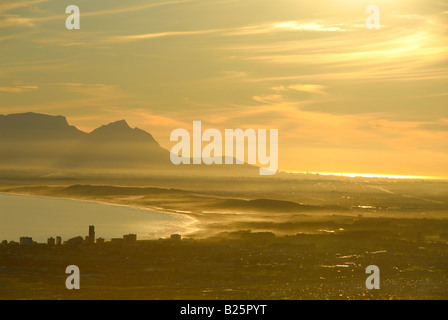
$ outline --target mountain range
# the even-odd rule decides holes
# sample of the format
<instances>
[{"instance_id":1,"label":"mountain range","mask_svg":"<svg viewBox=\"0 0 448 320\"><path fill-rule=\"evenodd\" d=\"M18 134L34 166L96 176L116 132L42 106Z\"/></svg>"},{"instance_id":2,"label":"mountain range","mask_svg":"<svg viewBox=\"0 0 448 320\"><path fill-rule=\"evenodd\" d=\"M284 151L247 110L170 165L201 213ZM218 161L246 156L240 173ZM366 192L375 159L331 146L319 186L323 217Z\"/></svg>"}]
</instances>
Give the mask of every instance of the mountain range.
<instances>
[{"instance_id":1,"label":"mountain range","mask_svg":"<svg viewBox=\"0 0 448 320\"><path fill-rule=\"evenodd\" d=\"M82 170L83 172L91 170L96 172L129 171L152 171L182 174L195 172L208 174L217 169L219 174L230 175L255 175L259 171L256 167L247 165L231 166L216 165L210 166L201 165L197 166L190 165L176 166L171 163L169 151L161 147L151 134L138 128L131 128L125 120L118 121L104 125L88 133L84 132L69 124L65 117L33 113L23 113L19 114L0 115L0 164L3 169L36 169L73 171Z\"/></svg>"}]
</instances>

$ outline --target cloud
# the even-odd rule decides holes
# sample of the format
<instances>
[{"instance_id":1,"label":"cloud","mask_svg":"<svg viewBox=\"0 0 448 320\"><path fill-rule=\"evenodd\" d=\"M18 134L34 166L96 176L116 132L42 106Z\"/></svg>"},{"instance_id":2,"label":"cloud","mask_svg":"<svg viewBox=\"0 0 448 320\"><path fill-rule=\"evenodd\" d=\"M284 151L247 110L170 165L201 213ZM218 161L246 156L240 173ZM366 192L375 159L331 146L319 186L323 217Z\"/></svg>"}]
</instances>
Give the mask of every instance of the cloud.
<instances>
[{"instance_id":1,"label":"cloud","mask_svg":"<svg viewBox=\"0 0 448 320\"><path fill-rule=\"evenodd\" d=\"M39 89L39 87L37 86L16 86L14 87L0 87L0 92L11 93L20 93L34 91Z\"/></svg>"},{"instance_id":2,"label":"cloud","mask_svg":"<svg viewBox=\"0 0 448 320\"><path fill-rule=\"evenodd\" d=\"M95 84L73 83L61 83L58 85L63 87L65 91L73 93L80 98L84 105L94 105L103 106L111 102L118 103L119 101L123 102L123 101L130 97L126 92L122 91L120 87L116 85L102 84ZM87 98L82 97L87 95Z\"/></svg>"},{"instance_id":3,"label":"cloud","mask_svg":"<svg viewBox=\"0 0 448 320\"><path fill-rule=\"evenodd\" d=\"M142 40L152 39L159 38L177 36L183 36L200 35L216 33L222 31L222 29L213 29L209 30L187 31L160 32L158 33L149 33L136 35L120 36L112 37L104 42L122 42Z\"/></svg>"},{"instance_id":4,"label":"cloud","mask_svg":"<svg viewBox=\"0 0 448 320\"><path fill-rule=\"evenodd\" d=\"M34 27L35 23L33 19L23 17L18 15L12 14L3 14L1 15L0 16L1 18L0 23L0 27L13 26L21 26Z\"/></svg>"},{"instance_id":5,"label":"cloud","mask_svg":"<svg viewBox=\"0 0 448 320\"><path fill-rule=\"evenodd\" d=\"M286 21L288 22L274 23L272 28L276 29L280 29L294 31L321 31L325 32L346 31L345 29L341 28L342 24L336 25L328 25L322 24L318 22L313 22L303 23L296 21Z\"/></svg>"},{"instance_id":6,"label":"cloud","mask_svg":"<svg viewBox=\"0 0 448 320\"><path fill-rule=\"evenodd\" d=\"M118 85L107 84L69 83L46 83L38 88L43 92L39 97L44 97L32 102L27 102L23 105L19 103L12 106L3 105L2 109L9 112L30 112L57 112L69 115L75 110L87 110L90 114L98 110L100 115L105 113L105 110L111 110L118 107L122 112L131 105L135 105L141 101L136 101L134 96L124 90ZM21 86L18 90L13 87L13 89L7 88L4 92L23 92L32 90L36 90L34 86ZM60 99L62 92L63 96ZM52 97L57 95L57 98Z\"/></svg>"},{"instance_id":7,"label":"cloud","mask_svg":"<svg viewBox=\"0 0 448 320\"><path fill-rule=\"evenodd\" d=\"M58 72L65 69L73 66L74 62L68 58L64 57L64 58L45 60L39 60L34 58L30 58L26 61L20 60L0 61L0 71L7 73L5 74L15 75L22 74L27 75L33 72L47 72L54 71Z\"/></svg>"},{"instance_id":8,"label":"cloud","mask_svg":"<svg viewBox=\"0 0 448 320\"><path fill-rule=\"evenodd\" d=\"M307 84L298 84L296 85L292 85L287 88L289 88L297 91L309 93L325 94L325 92L323 91L325 88L326 87L321 85Z\"/></svg>"},{"instance_id":9,"label":"cloud","mask_svg":"<svg viewBox=\"0 0 448 320\"><path fill-rule=\"evenodd\" d=\"M272 103L281 101L283 99L282 95L274 94L270 94L272 95L254 96L253 98L255 101L263 103Z\"/></svg>"},{"instance_id":10,"label":"cloud","mask_svg":"<svg viewBox=\"0 0 448 320\"><path fill-rule=\"evenodd\" d=\"M283 86L277 86L272 88L273 90L277 92L292 91L297 91L307 93L317 94L324 95L326 94L324 90L326 87L321 85L311 84L293 84L295 85Z\"/></svg>"},{"instance_id":11,"label":"cloud","mask_svg":"<svg viewBox=\"0 0 448 320\"><path fill-rule=\"evenodd\" d=\"M184 31L168 31L164 32L140 34L134 35L118 36L109 38L106 42L121 42L143 40L159 38L165 37L180 36L205 35L210 34L218 34L229 37L236 36L263 35L262 34L276 33L288 31L315 32L333 32L337 31L341 32L346 30L342 28L342 24L336 25L327 25L316 22L282 21L284 22L276 22L267 24L263 24L225 28L206 29L202 30Z\"/></svg>"},{"instance_id":12,"label":"cloud","mask_svg":"<svg viewBox=\"0 0 448 320\"><path fill-rule=\"evenodd\" d=\"M7 35L9 36L0 37L0 42L1 42L14 39L19 37L22 35Z\"/></svg>"},{"instance_id":13,"label":"cloud","mask_svg":"<svg viewBox=\"0 0 448 320\"><path fill-rule=\"evenodd\" d=\"M23 8L29 8L41 3L47 2L50 0L42 0L26 1L22 1L16 0L13 2L8 2L0 4L0 13L1 13L18 9Z\"/></svg>"},{"instance_id":14,"label":"cloud","mask_svg":"<svg viewBox=\"0 0 448 320\"><path fill-rule=\"evenodd\" d=\"M391 28L372 33L365 30L339 33L335 32L327 33L323 38L318 40L314 38L301 40L279 40L270 38L262 42L256 42L233 45L223 49L231 52L233 59L258 63L265 66L271 64L280 68L284 66L301 68L302 72L298 75L290 75L263 77L260 81L271 79L284 80L329 80L368 79L373 80L394 79L412 80L423 79L443 79L448 77L446 64L448 55L447 34L447 26L434 19L421 19L418 26L410 27L404 26Z\"/></svg>"},{"instance_id":15,"label":"cloud","mask_svg":"<svg viewBox=\"0 0 448 320\"><path fill-rule=\"evenodd\" d=\"M246 26L242 26L233 28L229 28L225 35L230 36L242 36L273 33L297 31L302 32L343 32L353 28L355 26L351 26L340 24L334 24L326 23L322 21L281 21L277 22L267 23Z\"/></svg>"},{"instance_id":16,"label":"cloud","mask_svg":"<svg viewBox=\"0 0 448 320\"><path fill-rule=\"evenodd\" d=\"M230 116L228 120L243 124L248 127L277 127L282 133L283 144L293 146L328 148L351 149L386 150L414 154L423 159L428 152L443 153L448 150L448 122L446 118L433 121L424 121L420 120L406 121L399 119L391 113L384 112L355 114L333 114L325 112L310 110L304 110L301 102L288 101L284 97L277 95L268 95L255 98L260 104L256 106L244 107L240 106L241 112Z\"/></svg>"},{"instance_id":17,"label":"cloud","mask_svg":"<svg viewBox=\"0 0 448 320\"><path fill-rule=\"evenodd\" d=\"M134 6L129 6L117 8L108 9L100 11L94 12L89 12L82 15L88 17L94 16L98 16L114 14L119 14L138 11L155 8L162 6L166 6L171 5L187 3L193 2L198 0L176 0L172 1L166 1L146 4L142 5Z\"/></svg>"},{"instance_id":18,"label":"cloud","mask_svg":"<svg viewBox=\"0 0 448 320\"><path fill-rule=\"evenodd\" d=\"M33 1L17 1L6 3L0 4L0 27L19 26L34 27L36 24L34 19L29 17L25 17L21 15L17 14L10 14L12 13L6 14L5 12L13 11L19 9L24 9L22 8L30 9L35 8L36 5L43 3L48 2L48 0L35 0Z\"/></svg>"},{"instance_id":19,"label":"cloud","mask_svg":"<svg viewBox=\"0 0 448 320\"><path fill-rule=\"evenodd\" d=\"M126 13L140 11L159 7L192 2L198 0L176 0L172 1L166 1L134 6L128 6L116 8L112 8L93 12L82 12L82 18L91 17L95 17L107 15L121 14ZM39 23L48 21L61 20L59 19L65 20L68 16L65 14L32 18L25 18L17 16L16 19L10 19L7 21L0 22L0 27L21 25L34 26ZM21 8L29 8L36 4L46 2L49 0L37 0L33 1L27 2L10 3L0 6L0 13ZM26 24L23 22L26 21Z\"/></svg>"}]
</instances>

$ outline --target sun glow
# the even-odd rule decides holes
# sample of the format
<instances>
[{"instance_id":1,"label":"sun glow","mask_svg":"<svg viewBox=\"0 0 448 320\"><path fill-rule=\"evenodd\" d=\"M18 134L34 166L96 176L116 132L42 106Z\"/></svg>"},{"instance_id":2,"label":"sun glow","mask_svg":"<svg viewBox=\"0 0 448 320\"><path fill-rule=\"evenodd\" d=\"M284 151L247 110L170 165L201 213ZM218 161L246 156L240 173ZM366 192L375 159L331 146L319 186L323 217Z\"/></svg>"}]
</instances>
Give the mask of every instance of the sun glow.
<instances>
[{"instance_id":1,"label":"sun glow","mask_svg":"<svg viewBox=\"0 0 448 320\"><path fill-rule=\"evenodd\" d=\"M321 175L325 176L346 177L354 178L358 177L369 178L373 178L396 179L413 179L438 180L447 179L443 177L427 176L423 176L401 175L379 174L372 174L350 173L334 173L312 172L306 172L288 171L284 171L288 173L306 174Z\"/></svg>"}]
</instances>

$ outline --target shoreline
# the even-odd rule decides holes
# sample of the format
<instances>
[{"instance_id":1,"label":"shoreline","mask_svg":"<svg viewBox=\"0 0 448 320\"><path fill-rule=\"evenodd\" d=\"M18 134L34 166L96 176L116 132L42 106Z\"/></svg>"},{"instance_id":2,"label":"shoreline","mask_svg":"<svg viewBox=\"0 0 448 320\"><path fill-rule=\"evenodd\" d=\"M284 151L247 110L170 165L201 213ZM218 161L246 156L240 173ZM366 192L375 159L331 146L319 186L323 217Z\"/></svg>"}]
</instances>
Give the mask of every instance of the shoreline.
<instances>
[{"instance_id":1,"label":"shoreline","mask_svg":"<svg viewBox=\"0 0 448 320\"><path fill-rule=\"evenodd\" d=\"M328 230L329 226L343 225L349 220L369 219L368 223L376 223L375 219L425 219L448 220L444 204L436 191L446 185L437 185L431 194L421 199L421 185L403 185L402 188L408 188L409 197L403 198L401 189L385 193L383 188L369 182L364 182L365 192L357 196L358 187L333 185L334 188L340 188L348 198L332 194L328 195L326 189L318 184L310 187L306 181L298 186L302 188L320 188L323 196L328 196L328 202L322 205L314 192L295 195L294 189L297 183L285 182L286 184L275 194L267 196L264 192L248 194L249 187L255 187L252 183L241 186L242 192L230 192L222 187L211 193L203 190L171 188L156 185L148 186L80 185L37 185L5 184L0 186L0 193L19 196L32 196L55 199L79 201L123 207L138 210L146 210L169 215L177 214L172 218L182 220L178 231L173 231L192 239L232 237L242 232L271 233L277 236L320 233L324 230ZM360 205L369 205L371 209L358 209ZM285 192L290 192L289 198L284 197ZM339 232L335 226L333 231Z\"/></svg>"},{"instance_id":2,"label":"shoreline","mask_svg":"<svg viewBox=\"0 0 448 320\"><path fill-rule=\"evenodd\" d=\"M195 227L200 221L186 213L181 213L173 211L157 208L150 207L146 207L134 205L124 204L109 202L102 200L94 200L74 198L62 197L37 194L29 193L5 192L4 190L0 190L0 195L29 196L33 197L54 199L57 200L66 200L84 202L104 205L131 208L131 209L149 211L153 211L157 213L169 215L177 215L185 217L192 220L183 227L192 230L185 232L182 236L186 235L190 235L202 231L197 226ZM144 240L152 240L150 239L141 239Z\"/></svg>"}]
</instances>

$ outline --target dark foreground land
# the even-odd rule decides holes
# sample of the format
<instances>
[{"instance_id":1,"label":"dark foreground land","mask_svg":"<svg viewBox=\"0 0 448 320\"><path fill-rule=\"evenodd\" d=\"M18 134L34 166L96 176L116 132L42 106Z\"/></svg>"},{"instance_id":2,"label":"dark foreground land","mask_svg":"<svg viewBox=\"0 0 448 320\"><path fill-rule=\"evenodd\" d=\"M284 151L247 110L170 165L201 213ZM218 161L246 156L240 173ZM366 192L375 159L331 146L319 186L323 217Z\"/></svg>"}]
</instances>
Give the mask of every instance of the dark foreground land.
<instances>
[{"instance_id":1,"label":"dark foreground land","mask_svg":"<svg viewBox=\"0 0 448 320\"><path fill-rule=\"evenodd\" d=\"M433 220L368 219L354 218L340 223L342 231L331 234L314 234L277 237L270 233L252 233L248 231L228 233L210 239L177 241L167 240L144 241L117 244L111 243L77 246L57 246L37 245L30 247L7 245L0 246L0 299L448 299L448 239L427 240L425 235L446 229L447 223L442 221L436 228ZM65 287L65 268L70 265L77 265L81 272L81 289L69 291ZM381 288L377 290L367 290L365 268L370 265L377 265L381 272ZM421 230L416 240L408 238L417 228Z\"/></svg>"},{"instance_id":2,"label":"dark foreground land","mask_svg":"<svg viewBox=\"0 0 448 320\"><path fill-rule=\"evenodd\" d=\"M0 192L7 192L95 201L157 209L191 216L197 220L197 231L187 236L193 238L180 241L161 240L83 245L78 247L37 245L26 247L12 244L0 245L0 299L443 299L448 300L448 183L439 181L418 181L312 178L304 177L295 178L288 176L271 179L224 179L156 178L128 181L89 181L82 177L70 180L14 179L0 179ZM81 290L67 290L65 269L70 265L77 265L81 272ZM380 267L380 290L367 290L365 270L370 264Z\"/></svg>"}]
</instances>

